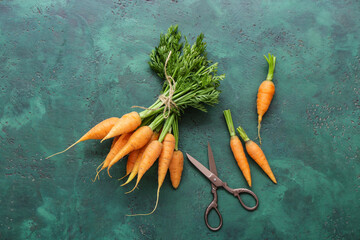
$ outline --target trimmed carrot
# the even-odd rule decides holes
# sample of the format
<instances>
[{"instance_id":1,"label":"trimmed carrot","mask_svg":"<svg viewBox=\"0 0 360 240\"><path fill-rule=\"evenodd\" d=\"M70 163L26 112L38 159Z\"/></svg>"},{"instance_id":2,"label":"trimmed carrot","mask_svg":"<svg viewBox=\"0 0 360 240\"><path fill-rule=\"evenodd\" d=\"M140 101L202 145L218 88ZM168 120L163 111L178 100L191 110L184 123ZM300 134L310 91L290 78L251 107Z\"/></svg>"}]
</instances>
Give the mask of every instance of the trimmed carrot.
<instances>
[{"instance_id":1,"label":"trimmed carrot","mask_svg":"<svg viewBox=\"0 0 360 240\"><path fill-rule=\"evenodd\" d=\"M145 150L142 156L141 162L140 162L138 171L137 176L137 180L135 185L133 189L126 193L129 193L135 190L143 176L155 162L158 158L160 156L163 144L157 140L155 140L150 143Z\"/></svg>"},{"instance_id":2,"label":"trimmed carrot","mask_svg":"<svg viewBox=\"0 0 360 240\"><path fill-rule=\"evenodd\" d=\"M147 126L143 126L136 130L131 136L126 144L115 156L110 162L107 168L108 175L111 177L109 171L112 166L122 158L131 152L135 150L139 149L145 145L150 139L153 133L153 131L151 127Z\"/></svg>"},{"instance_id":3,"label":"trimmed carrot","mask_svg":"<svg viewBox=\"0 0 360 240\"><path fill-rule=\"evenodd\" d=\"M173 158L172 159L169 167L170 177L172 185L175 189L177 189L180 183L183 169L183 165L184 159L183 154L180 150L176 150L173 154Z\"/></svg>"},{"instance_id":4,"label":"trimmed carrot","mask_svg":"<svg viewBox=\"0 0 360 240\"><path fill-rule=\"evenodd\" d=\"M129 177L127 181L123 184L120 186L123 186L127 184L134 179L138 172L139 166L140 165L143 154L149 144L153 141L158 140L159 136L159 132L157 132L155 131L152 136L150 140L145 146L138 150L138 155L133 167L133 169L132 169Z\"/></svg>"},{"instance_id":5,"label":"trimmed carrot","mask_svg":"<svg viewBox=\"0 0 360 240\"><path fill-rule=\"evenodd\" d=\"M240 140L235 131L231 114L230 110L225 110L224 113L225 118L228 128L230 135L230 146L235 159L245 178L247 182L250 187L252 186L250 168L245 154L244 149Z\"/></svg>"},{"instance_id":6,"label":"trimmed carrot","mask_svg":"<svg viewBox=\"0 0 360 240\"><path fill-rule=\"evenodd\" d=\"M80 142L92 139L100 139L104 138L119 119L120 118L115 117L111 117L111 118L106 119L96 125L91 129L77 141L70 146L64 150L60 152L54 154L50 156L46 157L46 159L48 159L54 156L65 152Z\"/></svg>"},{"instance_id":7,"label":"trimmed carrot","mask_svg":"<svg viewBox=\"0 0 360 240\"><path fill-rule=\"evenodd\" d=\"M245 132L241 126L240 125L237 129L241 137L245 143L245 145L247 152L250 156L262 169L269 177L274 183L278 183L277 182L273 173L265 156L265 155L261 149L256 143L249 139Z\"/></svg>"},{"instance_id":8,"label":"trimmed carrot","mask_svg":"<svg viewBox=\"0 0 360 240\"><path fill-rule=\"evenodd\" d=\"M263 81L259 87L257 95L257 102L258 124L258 135L260 144L261 144L261 140L260 133L261 123L263 115L266 113L269 107L273 97L275 93L275 86L272 80L273 78L274 68L275 70L276 57L272 55L271 56L269 52L269 57L264 56L267 61L269 65L268 74L266 80Z\"/></svg>"},{"instance_id":9,"label":"trimmed carrot","mask_svg":"<svg viewBox=\"0 0 360 240\"><path fill-rule=\"evenodd\" d=\"M97 173L93 181L95 181L97 177L98 179L99 177L99 173L107 167L111 161L115 156L126 144L130 138L132 134L132 132L128 133L121 135L115 143L114 143L105 159L98 167L97 169ZM101 165L101 169L99 170L98 170L100 167Z\"/></svg>"},{"instance_id":10,"label":"trimmed carrot","mask_svg":"<svg viewBox=\"0 0 360 240\"><path fill-rule=\"evenodd\" d=\"M113 127L110 131L101 141L102 142L107 139L126 133L134 131L137 127L139 127L141 123L141 118L140 116L136 111L129 113L122 116Z\"/></svg>"}]
</instances>

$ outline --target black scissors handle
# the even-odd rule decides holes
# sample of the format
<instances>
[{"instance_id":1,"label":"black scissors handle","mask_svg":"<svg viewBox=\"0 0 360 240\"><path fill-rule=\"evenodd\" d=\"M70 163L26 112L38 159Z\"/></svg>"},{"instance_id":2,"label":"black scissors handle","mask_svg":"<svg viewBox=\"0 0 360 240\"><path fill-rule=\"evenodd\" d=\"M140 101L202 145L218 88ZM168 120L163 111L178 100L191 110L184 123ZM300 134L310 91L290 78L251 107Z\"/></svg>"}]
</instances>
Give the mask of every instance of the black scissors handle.
<instances>
[{"instance_id":1,"label":"black scissors handle","mask_svg":"<svg viewBox=\"0 0 360 240\"><path fill-rule=\"evenodd\" d=\"M223 223L222 215L221 214L218 209L217 200L218 202L217 192L217 188L212 183L212 189L213 197L214 197L212 202L210 203L205 212L205 214L204 216L206 225L209 229L213 231L217 231L222 227ZM212 227L208 222L208 217L210 213L214 209L217 214L219 219L219 225L216 227Z\"/></svg>"},{"instance_id":2,"label":"black scissors handle","mask_svg":"<svg viewBox=\"0 0 360 240\"><path fill-rule=\"evenodd\" d=\"M255 193L250 190L245 188L241 188L233 189L229 187L228 187L226 183L224 183L223 187L229 192L233 194L234 196L238 198L239 201L244 208L249 211L253 211L254 210L258 207L259 203L258 197L257 197ZM244 194L250 195L255 201L255 205L251 207L246 205L243 201L241 197L241 195L245 195Z\"/></svg>"}]
</instances>

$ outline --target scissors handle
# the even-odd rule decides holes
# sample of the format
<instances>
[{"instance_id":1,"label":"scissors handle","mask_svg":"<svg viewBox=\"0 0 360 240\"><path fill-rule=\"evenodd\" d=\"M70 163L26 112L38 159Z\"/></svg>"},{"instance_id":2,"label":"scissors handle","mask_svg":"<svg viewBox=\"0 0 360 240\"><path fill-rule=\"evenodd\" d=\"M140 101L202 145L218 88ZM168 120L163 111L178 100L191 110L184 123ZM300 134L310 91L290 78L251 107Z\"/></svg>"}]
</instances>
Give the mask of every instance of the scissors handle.
<instances>
[{"instance_id":1,"label":"scissors handle","mask_svg":"<svg viewBox=\"0 0 360 240\"><path fill-rule=\"evenodd\" d=\"M218 209L217 200L218 200L217 195L217 190L216 186L212 185L212 189L211 192L213 193L213 197L214 197L212 202L210 203L205 212L205 214L204 216L206 225L209 229L213 231L217 231L222 227L223 223L222 216ZM208 217L210 213L213 209L217 213L219 220L219 225L216 227L212 227L208 222Z\"/></svg>"},{"instance_id":2,"label":"scissors handle","mask_svg":"<svg viewBox=\"0 0 360 240\"><path fill-rule=\"evenodd\" d=\"M207 208L205 212L205 221L206 225L209 229L213 231L217 231L222 227L223 223L222 217L220 212L219 211L217 207L217 203L214 201L213 200ZM209 213L213 210L215 210L216 214L217 213L219 220L220 221L218 226L217 227L213 227L208 223L208 219Z\"/></svg>"},{"instance_id":3,"label":"scissors handle","mask_svg":"<svg viewBox=\"0 0 360 240\"><path fill-rule=\"evenodd\" d=\"M258 197L257 197L255 193L248 189L244 188L233 189L229 187L228 187L226 183L225 182L223 187L227 190L227 191L231 193L236 197L237 197L239 201L244 208L249 211L253 211L254 210L258 207L259 203ZM243 201L241 197L242 194L246 194L251 196L255 201L255 205L251 207L246 205Z\"/></svg>"}]
</instances>

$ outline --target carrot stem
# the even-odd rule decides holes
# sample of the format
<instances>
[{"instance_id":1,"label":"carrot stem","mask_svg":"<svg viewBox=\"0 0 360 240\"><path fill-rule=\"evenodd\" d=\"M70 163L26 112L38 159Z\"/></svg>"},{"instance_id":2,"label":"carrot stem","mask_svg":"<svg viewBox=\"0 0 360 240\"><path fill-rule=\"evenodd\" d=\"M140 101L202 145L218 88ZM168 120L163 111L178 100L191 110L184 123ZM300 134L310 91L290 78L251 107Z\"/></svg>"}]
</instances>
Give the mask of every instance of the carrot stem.
<instances>
[{"instance_id":1,"label":"carrot stem","mask_svg":"<svg viewBox=\"0 0 360 240\"><path fill-rule=\"evenodd\" d=\"M264 56L267 61L269 65L268 73L267 76L266 80L272 81L275 68L276 58L274 55L272 55L269 53L267 58L264 54Z\"/></svg>"},{"instance_id":2,"label":"carrot stem","mask_svg":"<svg viewBox=\"0 0 360 240\"><path fill-rule=\"evenodd\" d=\"M162 114L159 115L154 119L150 125L147 125L153 130L154 130L163 122L164 118Z\"/></svg>"},{"instance_id":3,"label":"carrot stem","mask_svg":"<svg viewBox=\"0 0 360 240\"><path fill-rule=\"evenodd\" d=\"M240 125L237 129L240 135L244 142L246 142L250 140L249 138L242 127Z\"/></svg>"},{"instance_id":4,"label":"carrot stem","mask_svg":"<svg viewBox=\"0 0 360 240\"><path fill-rule=\"evenodd\" d=\"M224 115L228 128L230 136L231 137L235 136L236 134L234 127L233 121L232 118L230 109L226 110L223 111Z\"/></svg>"},{"instance_id":5,"label":"carrot stem","mask_svg":"<svg viewBox=\"0 0 360 240\"><path fill-rule=\"evenodd\" d=\"M161 133L159 137L159 142L162 142L164 139L166 135L169 131L171 127L174 120L174 114L171 114L169 118L167 118L165 122Z\"/></svg>"},{"instance_id":6,"label":"carrot stem","mask_svg":"<svg viewBox=\"0 0 360 240\"><path fill-rule=\"evenodd\" d=\"M179 150L178 149L179 134L178 121L178 116L176 115L173 122L172 127L173 134L175 138L175 151Z\"/></svg>"}]
</instances>

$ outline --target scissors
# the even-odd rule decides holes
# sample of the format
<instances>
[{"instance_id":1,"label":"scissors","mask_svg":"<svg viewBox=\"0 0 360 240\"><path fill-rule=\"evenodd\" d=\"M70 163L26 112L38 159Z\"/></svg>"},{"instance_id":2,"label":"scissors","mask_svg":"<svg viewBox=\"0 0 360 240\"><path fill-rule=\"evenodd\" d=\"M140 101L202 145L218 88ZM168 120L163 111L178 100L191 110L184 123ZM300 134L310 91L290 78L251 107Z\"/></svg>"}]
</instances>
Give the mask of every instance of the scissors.
<instances>
[{"instance_id":1,"label":"scissors","mask_svg":"<svg viewBox=\"0 0 360 240\"><path fill-rule=\"evenodd\" d=\"M213 195L213 201L209 205L206 210L204 216L206 225L210 230L214 231L218 231L222 226L223 222L222 217L218 209L218 205L217 203L218 199L217 194L217 189L222 186L226 191L234 195L234 197L237 197L240 203L246 210L251 211L255 210L258 206L259 202L257 197L254 192L250 190L245 188L241 188L233 189L228 187L227 183L222 181L218 176L214 159L212 151L209 142L208 144L208 155L210 171L194 158L187 153L186 152L187 157L192 164L202 173L210 180L212 188L211 191ZM212 227L208 222L208 217L211 210L215 210L219 218L220 222L217 227ZM254 206L250 207L245 204L241 198L241 194L247 194L251 196L256 202Z\"/></svg>"}]
</instances>

